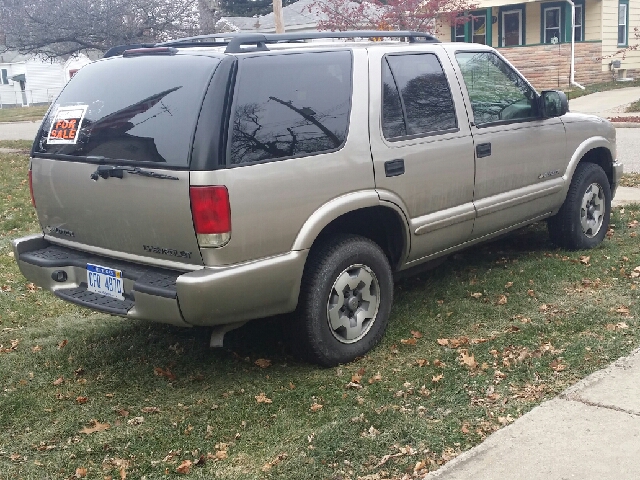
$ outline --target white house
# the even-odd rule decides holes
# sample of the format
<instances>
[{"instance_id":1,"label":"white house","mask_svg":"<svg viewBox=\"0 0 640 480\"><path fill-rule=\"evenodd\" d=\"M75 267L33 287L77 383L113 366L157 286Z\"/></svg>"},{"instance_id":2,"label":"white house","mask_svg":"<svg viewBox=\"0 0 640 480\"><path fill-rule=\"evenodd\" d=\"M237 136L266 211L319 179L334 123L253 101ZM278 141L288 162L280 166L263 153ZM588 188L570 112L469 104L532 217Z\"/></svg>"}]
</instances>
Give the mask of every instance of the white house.
<instances>
[{"instance_id":1,"label":"white house","mask_svg":"<svg viewBox=\"0 0 640 480\"><path fill-rule=\"evenodd\" d=\"M295 33L317 31L317 22L325 16L319 12L310 12L308 7L317 1L315 0L300 0L283 8L283 14L286 31L289 33ZM218 22L217 27L224 30L248 32L254 32L275 33L275 21L273 12L266 15L253 17L224 17Z\"/></svg>"},{"instance_id":2,"label":"white house","mask_svg":"<svg viewBox=\"0 0 640 480\"><path fill-rule=\"evenodd\" d=\"M71 58L66 61L45 60L33 55L24 55L16 52L8 51L0 54L0 108L46 104L50 103L58 95L62 88L75 72L83 66L92 62L86 55Z\"/></svg>"}]
</instances>

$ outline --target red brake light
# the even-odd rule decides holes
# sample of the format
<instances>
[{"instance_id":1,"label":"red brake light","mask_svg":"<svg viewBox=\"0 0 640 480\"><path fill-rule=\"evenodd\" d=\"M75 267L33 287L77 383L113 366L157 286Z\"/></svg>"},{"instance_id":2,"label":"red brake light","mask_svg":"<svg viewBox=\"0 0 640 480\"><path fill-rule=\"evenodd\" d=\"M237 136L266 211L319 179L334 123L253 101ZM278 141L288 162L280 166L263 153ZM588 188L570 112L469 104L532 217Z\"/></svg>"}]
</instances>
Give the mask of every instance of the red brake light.
<instances>
[{"instance_id":1,"label":"red brake light","mask_svg":"<svg viewBox=\"0 0 640 480\"><path fill-rule=\"evenodd\" d=\"M230 238L231 226L231 218L229 197L227 188L223 186L190 186L190 192L191 208L195 229L200 245L204 247L221 246L227 243Z\"/></svg>"},{"instance_id":2,"label":"red brake light","mask_svg":"<svg viewBox=\"0 0 640 480\"><path fill-rule=\"evenodd\" d=\"M32 171L31 168L28 172L28 179L30 195L32 204L35 209L36 205L33 190L32 175Z\"/></svg>"}]
</instances>

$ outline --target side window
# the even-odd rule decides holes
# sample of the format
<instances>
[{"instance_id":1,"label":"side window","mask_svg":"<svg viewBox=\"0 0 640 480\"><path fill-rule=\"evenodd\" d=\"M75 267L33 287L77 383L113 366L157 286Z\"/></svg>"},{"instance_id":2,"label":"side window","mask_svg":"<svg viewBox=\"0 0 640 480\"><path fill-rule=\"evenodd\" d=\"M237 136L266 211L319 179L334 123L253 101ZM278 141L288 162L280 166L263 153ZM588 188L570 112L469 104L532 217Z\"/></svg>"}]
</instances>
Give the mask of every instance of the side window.
<instances>
[{"instance_id":1,"label":"side window","mask_svg":"<svg viewBox=\"0 0 640 480\"><path fill-rule=\"evenodd\" d=\"M467 88L474 116L475 124L479 126L485 124L496 122L533 118L537 117L537 103L535 91L506 63L492 52L456 52L456 59L460 67L465 84Z\"/></svg>"},{"instance_id":2,"label":"side window","mask_svg":"<svg viewBox=\"0 0 640 480\"><path fill-rule=\"evenodd\" d=\"M9 83L8 78L8 74L7 69L1 69L1 83L6 85L7 84Z\"/></svg>"},{"instance_id":3,"label":"side window","mask_svg":"<svg viewBox=\"0 0 640 480\"><path fill-rule=\"evenodd\" d=\"M457 128L457 121L449 84L436 55L432 54L408 54L406 55L388 55L383 60L383 113L382 123L383 133L386 138L420 135L443 131L448 131Z\"/></svg>"},{"instance_id":4,"label":"side window","mask_svg":"<svg viewBox=\"0 0 640 480\"><path fill-rule=\"evenodd\" d=\"M338 149L346 141L351 103L351 80L352 60L350 51L340 51L305 54L286 54L250 57L240 60L237 85L233 110L230 164L252 163L321 153Z\"/></svg>"}]
</instances>

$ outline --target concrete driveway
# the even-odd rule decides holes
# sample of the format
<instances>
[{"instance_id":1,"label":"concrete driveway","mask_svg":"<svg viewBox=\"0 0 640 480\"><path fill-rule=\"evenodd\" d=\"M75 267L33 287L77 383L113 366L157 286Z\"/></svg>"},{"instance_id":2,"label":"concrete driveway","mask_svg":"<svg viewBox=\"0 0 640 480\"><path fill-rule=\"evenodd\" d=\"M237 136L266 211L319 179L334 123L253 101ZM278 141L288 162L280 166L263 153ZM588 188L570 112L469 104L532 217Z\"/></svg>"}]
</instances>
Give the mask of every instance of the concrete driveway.
<instances>
[{"instance_id":1,"label":"concrete driveway","mask_svg":"<svg viewBox=\"0 0 640 480\"><path fill-rule=\"evenodd\" d=\"M41 122L37 121L38 122L12 122L0 123L0 140L34 140Z\"/></svg>"}]
</instances>

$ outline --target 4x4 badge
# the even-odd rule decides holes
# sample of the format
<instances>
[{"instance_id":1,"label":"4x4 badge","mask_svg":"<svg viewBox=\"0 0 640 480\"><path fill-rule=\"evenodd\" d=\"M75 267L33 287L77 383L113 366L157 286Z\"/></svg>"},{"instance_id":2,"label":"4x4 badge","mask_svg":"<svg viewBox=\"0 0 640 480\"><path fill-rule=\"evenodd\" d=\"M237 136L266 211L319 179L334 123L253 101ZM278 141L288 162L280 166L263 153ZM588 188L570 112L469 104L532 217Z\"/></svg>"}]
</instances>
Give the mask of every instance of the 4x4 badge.
<instances>
[{"instance_id":1,"label":"4x4 badge","mask_svg":"<svg viewBox=\"0 0 640 480\"><path fill-rule=\"evenodd\" d=\"M548 178L554 176L561 174L559 170L553 170L555 171L551 171L543 173L538 176L539 180L540 179Z\"/></svg>"}]
</instances>

